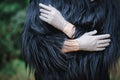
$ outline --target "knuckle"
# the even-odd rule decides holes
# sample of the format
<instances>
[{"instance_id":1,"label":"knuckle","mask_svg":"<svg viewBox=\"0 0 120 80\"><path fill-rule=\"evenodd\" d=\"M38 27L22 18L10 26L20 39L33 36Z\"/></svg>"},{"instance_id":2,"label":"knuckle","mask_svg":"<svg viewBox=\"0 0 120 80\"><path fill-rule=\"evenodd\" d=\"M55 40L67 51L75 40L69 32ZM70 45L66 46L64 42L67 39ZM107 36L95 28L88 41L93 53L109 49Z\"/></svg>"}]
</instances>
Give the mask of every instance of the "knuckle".
<instances>
[{"instance_id":1,"label":"knuckle","mask_svg":"<svg viewBox=\"0 0 120 80\"><path fill-rule=\"evenodd\" d=\"M39 14L42 16L43 16L43 13Z\"/></svg>"},{"instance_id":2,"label":"knuckle","mask_svg":"<svg viewBox=\"0 0 120 80\"><path fill-rule=\"evenodd\" d=\"M60 11L57 10L57 13L60 14L61 14Z\"/></svg>"},{"instance_id":3,"label":"knuckle","mask_svg":"<svg viewBox=\"0 0 120 80\"><path fill-rule=\"evenodd\" d=\"M96 48L95 51L100 51L100 50Z\"/></svg>"},{"instance_id":4,"label":"knuckle","mask_svg":"<svg viewBox=\"0 0 120 80\"><path fill-rule=\"evenodd\" d=\"M42 11L42 9L39 10Z\"/></svg>"},{"instance_id":5,"label":"knuckle","mask_svg":"<svg viewBox=\"0 0 120 80\"><path fill-rule=\"evenodd\" d=\"M88 33L84 33L83 35L88 35Z\"/></svg>"},{"instance_id":6,"label":"knuckle","mask_svg":"<svg viewBox=\"0 0 120 80\"><path fill-rule=\"evenodd\" d=\"M108 46L110 44L108 43L104 45Z\"/></svg>"},{"instance_id":7,"label":"knuckle","mask_svg":"<svg viewBox=\"0 0 120 80\"><path fill-rule=\"evenodd\" d=\"M88 32L87 32L83 34L88 34Z\"/></svg>"},{"instance_id":8,"label":"knuckle","mask_svg":"<svg viewBox=\"0 0 120 80\"><path fill-rule=\"evenodd\" d=\"M87 35L89 33L84 33L84 35Z\"/></svg>"},{"instance_id":9,"label":"knuckle","mask_svg":"<svg viewBox=\"0 0 120 80\"><path fill-rule=\"evenodd\" d=\"M112 41L110 40L109 38L108 42Z\"/></svg>"},{"instance_id":10,"label":"knuckle","mask_svg":"<svg viewBox=\"0 0 120 80\"><path fill-rule=\"evenodd\" d=\"M96 37L94 37L93 40L97 42L98 42L98 38Z\"/></svg>"},{"instance_id":11,"label":"knuckle","mask_svg":"<svg viewBox=\"0 0 120 80\"><path fill-rule=\"evenodd\" d=\"M57 8L51 7L51 9L55 10Z\"/></svg>"},{"instance_id":12,"label":"knuckle","mask_svg":"<svg viewBox=\"0 0 120 80\"><path fill-rule=\"evenodd\" d=\"M55 15L55 11L54 11L50 14L54 16Z\"/></svg>"},{"instance_id":13,"label":"knuckle","mask_svg":"<svg viewBox=\"0 0 120 80\"><path fill-rule=\"evenodd\" d=\"M41 11L44 11L44 9L41 9Z\"/></svg>"},{"instance_id":14,"label":"knuckle","mask_svg":"<svg viewBox=\"0 0 120 80\"><path fill-rule=\"evenodd\" d=\"M41 15L39 18L42 19Z\"/></svg>"},{"instance_id":15,"label":"knuckle","mask_svg":"<svg viewBox=\"0 0 120 80\"><path fill-rule=\"evenodd\" d=\"M98 46L99 45L98 41L95 41L94 45Z\"/></svg>"},{"instance_id":16,"label":"knuckle","mask_svg":"<svg viewBox=\"0 0 120 80\"><path fill-rule=\"evenodd\" d=\"M52 19L51 17L48 21L51 25L52 22Z\"/></svg>"}]
</instances>

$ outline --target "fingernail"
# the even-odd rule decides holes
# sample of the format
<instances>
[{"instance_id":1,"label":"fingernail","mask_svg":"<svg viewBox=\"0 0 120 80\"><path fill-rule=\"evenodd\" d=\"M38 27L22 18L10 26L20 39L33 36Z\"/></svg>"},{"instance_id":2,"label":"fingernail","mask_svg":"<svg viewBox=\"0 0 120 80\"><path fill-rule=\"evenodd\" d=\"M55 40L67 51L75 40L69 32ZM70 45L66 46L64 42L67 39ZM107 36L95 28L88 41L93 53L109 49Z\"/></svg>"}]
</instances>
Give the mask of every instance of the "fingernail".
<instances>
[{"instance_id":1,"label":"fingernail","mask_svg":"<svg viewBox=\"0 0 120 80\"><path fill-rule=\"evenodd\" d=\"M106 34L106 36L110 37L110 34Z\"/></svg>"},{"instance_id":2,"label":"fingernail","mask_svg":"<svg viewBox=\"0 0 120 80\"><path fill-rule=\"evenodd\" d=\"M112 35L108 34L109 37Z\"/></svg>"},{"instance_id":3,"label":"fingernail","mask_svg":"<svg viewBox=\"0 0 120 80\"><path fill-rule=\"evenodd\" d=\"M40 2L39 7L41 4Z\"/></svg>"},{"instance_id":4,"label":"fingernail","mask_svg":"<svg viewBox=\"0 0 120 80\"><path fill-rule=\"evenodd\" d=\"M41 19L41 16L38 17Z\"/></svg>"},{"instance_id":5,"label":"fingernail","mask_svg":"<svg viewBox=\"0 0 120 80\"><path fill-rule=\"evenodd\" d=\"M43 3L39 3L39 6L43 5L41 4Z\"/></svg>"},{"instance_id":6,"label":"fingernail","mask_svg":"<svg viewBox=\"0 0 120 80\"><path fill-rule=\"evenodd\" d=\"M97 30L95 30L93 31L97 33Z\"/></svg>"}]
</instances>

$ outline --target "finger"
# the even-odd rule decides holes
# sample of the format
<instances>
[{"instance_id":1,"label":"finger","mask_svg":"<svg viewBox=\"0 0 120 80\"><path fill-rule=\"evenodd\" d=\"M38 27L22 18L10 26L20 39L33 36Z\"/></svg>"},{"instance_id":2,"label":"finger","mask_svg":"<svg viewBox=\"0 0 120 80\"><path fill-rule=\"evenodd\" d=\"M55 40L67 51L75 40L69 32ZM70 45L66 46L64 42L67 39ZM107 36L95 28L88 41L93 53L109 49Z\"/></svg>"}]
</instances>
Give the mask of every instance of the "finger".
<instances>
[{"instance_id":1,"label":"finger","mask_svg":"<svg viewBox=\"0 0 120 80\"><path fill-rule=\"evenodd\" d=\"M108 43L112 40L108 39L104 39L106 40L99 40L98 42L99 44Z\"/></svg>"},{"instance_id":2,"label":"finger","mask_svg":"<svg viewBox=\"0 0 120 80\"><path fill-rule=\"evenodd\" d=\"M42 16L39 16L40 19L46 22L48 21L48 19Z\"/></svg>"},{"instance_id":3,"label":"finger","mask_svg":"<svg viewBox=\"0 0 120 80\"><path fill-rule=\"evenodd\" d=\"M43 13L40 14L40 15L48 19L48 15Z\"/></svg>"},{"instance_id":4,"label":"finger","mask_svg":"<svg viewBox=\"0 0 120 80\"><path fill-rule=\"evenodd\" d=\"M91 31L86 33L87 35L91 35L91 36L96 34L98 32L95 30L93 31Z\"/></svg>"},{"instance_id":5,"label":"finger","mask_svg":"<svg viewBox=\"0 0 120 80\"><path fill-rule=\"evenodd\" d=\"M102 51L106 49L107 48L98 48L94 51Z\"/></svg>"},{"instance_id":6,"label":"finger","mask_svg":"<svg viewBox=\"0 0 120 80\"><path fill-rule=\"evenodd\" d=\"M39 5L40 7L49 11L51 11L51 8L48 6L41 3Z\"/></svg>"},{"instance_id":7,"label":"finger","mask_svg":"<svg viewBox=\"0 0 120 80\"><path fill-rule=\"evenodd\" d=\"M100 44L99 43L98 48L104 48L110 45L111 44L107 43L105 44Z\"/></svg>"},{"instance_id":8,"label":"finger","mask_svg":"<svg viewBox=\"0 0 120 80\"><path fill-rule=\"evenodd\" d=\"M98 40L99 39L105 39L110 37L110 35L109 34L105 34L103 35L98 35L96 36Z\"/></svg>"},{"instance_id":9,"label":"finger","mask_svg":"<svg viewBox=\"0 0 120 80\"><path fill-rule=\"evenodd\" d=\"M40 9L40 12L45 14L49 14L50 12L44 9Z\"/></svg>"},{"instance_id":10,"label":"finger","mask_svg":"<svg viewBox=\"0 0 120 80\"><path fill-rule=\"evenodd\" d=\"M49 6L49 7L54 8L50 3Z\"/></svg>"}]
</instances>

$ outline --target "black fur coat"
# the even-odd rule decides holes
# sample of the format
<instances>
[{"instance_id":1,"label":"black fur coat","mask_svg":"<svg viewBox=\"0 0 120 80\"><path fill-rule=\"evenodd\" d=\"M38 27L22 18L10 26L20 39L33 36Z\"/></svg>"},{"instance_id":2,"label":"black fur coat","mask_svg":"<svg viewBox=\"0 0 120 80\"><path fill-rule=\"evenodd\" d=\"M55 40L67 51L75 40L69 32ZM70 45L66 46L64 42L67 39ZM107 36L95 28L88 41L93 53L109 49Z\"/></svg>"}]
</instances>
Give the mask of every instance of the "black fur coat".
<instances>
[{"instance_id":1,"label":"black fur coat","mask_svg":"<svg viewBox=\"0 0 120 80\"><path fill-rule=\"evenodd\" d=\"M31 69L35 70L35 76L36 80L109 80L109 70L111 66L116 64L120 55L120 11L119 0L95 0L92 2L89 0L30 0L30 4L29 4L25 22L22 35L22 42L23 56L27 65ZM76 30L75 37L76 39L86 32L93 30L97 30L98 34L102 34L106 33L111 35L111 41L110 45L105 51L97 52L92 52L84 51L74 52L66 54L62 54L61 52L61 48L63 45L64 40L68 38L65 34L58 30L54 28L50 25L44 22L39 19L39 13L40 6L39 8L39 3L42 3L48 5L50 4L59 10L62 14L66 20L70 22L76 26Z\"/></svg>"}]
</instances>

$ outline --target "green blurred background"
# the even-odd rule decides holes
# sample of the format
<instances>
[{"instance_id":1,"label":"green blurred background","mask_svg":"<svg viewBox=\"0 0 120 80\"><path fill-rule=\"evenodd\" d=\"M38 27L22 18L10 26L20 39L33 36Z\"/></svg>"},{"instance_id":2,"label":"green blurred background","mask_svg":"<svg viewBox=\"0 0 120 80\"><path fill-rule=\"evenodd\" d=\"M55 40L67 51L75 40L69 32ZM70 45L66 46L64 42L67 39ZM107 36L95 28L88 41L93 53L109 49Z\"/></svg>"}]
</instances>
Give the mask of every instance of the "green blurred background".
<instances>
[{"instance_id":1,"label":"green blurred background","mask_svg":"<svg viewBox=\"0 0 120 80\"><path fill-rule=\"evenodd\" d=\"M34 80L33 74L31 74L30 77L28 72L25 68L25 65L23 60L22 59L20 54L21 52L21 36L22 28L25 18L26 12L26 8L28 4L28 1L30 0L0 0L0 80ZM111 73L110 78L111 76L111 80L120 80L120 71L119 67L120 68L117 64L118 67L117 66L116 70L112 70Z\"/></svg>"}]
</instances>

